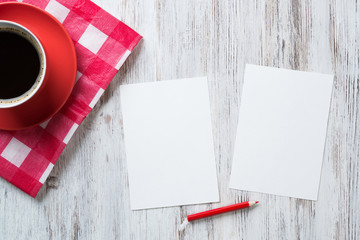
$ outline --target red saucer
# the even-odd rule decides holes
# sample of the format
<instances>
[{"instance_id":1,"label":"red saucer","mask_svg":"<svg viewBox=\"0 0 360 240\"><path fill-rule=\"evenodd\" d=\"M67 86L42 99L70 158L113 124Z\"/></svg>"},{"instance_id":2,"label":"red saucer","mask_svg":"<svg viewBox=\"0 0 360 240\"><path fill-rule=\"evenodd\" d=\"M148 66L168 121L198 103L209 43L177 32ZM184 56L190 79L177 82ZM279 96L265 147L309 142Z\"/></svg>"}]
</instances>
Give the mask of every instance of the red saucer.
<instances>
[{"instance_id":1,"label":"red saucer","mask_svg":"<svg viewBox=\"0 0 360 240\"><path fill-rule=\"evenodd\" d=\"M60 22L51 15L43 10L35 6L23 3L12 2L10 3L0 3L0 20L6 20L15 22L25 27L35 34L40 41L46 53L47 61L47 67L46 74L43 85L35 95L28 101L14 108L0 109L0 129L11 130L19 130L37 125L47 120L59 111L70 95L76 78L76 66L77 66L75 49L72 40Z\"/></svg>"}]
</instances>

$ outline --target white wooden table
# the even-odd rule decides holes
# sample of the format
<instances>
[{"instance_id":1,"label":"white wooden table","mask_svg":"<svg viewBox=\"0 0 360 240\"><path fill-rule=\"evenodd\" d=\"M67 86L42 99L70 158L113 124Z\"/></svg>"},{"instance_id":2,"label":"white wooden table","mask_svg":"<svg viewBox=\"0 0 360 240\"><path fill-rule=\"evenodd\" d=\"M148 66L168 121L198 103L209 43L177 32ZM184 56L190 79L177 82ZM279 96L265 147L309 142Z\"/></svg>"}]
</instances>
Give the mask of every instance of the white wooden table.
<instances>
[{"instance_id":1,"label":"white wooden table","mask_svg":"<svg viewBox=\"0 0 360 240\"><path fill-rule=\"evenodd\" d=\"M4 180L0 179L0 239L192 239L360 239L360 229L359 153L360 147L359 85L360 73L360 1L342 0L294 0L290 1L230 0L95 0L98 4L132 27L144 36L144 40L136 49L110 85L101 100L76 133L60 158L48 180L36 199L31 198ZM241 90L245 63L249 63L336 74L318 201L308 201L264 194L233 190L228 187ZM217 168L221 202L216 204L197 205L138 211L130 211L126 155L124 151L122 117L120 105L119 90L120 83L129 83L166 80L208 75ZM180 234L176 229L184 217L188 214L249 199L262 201L260 205L255 208L195 222Z\"/></svg>"}]
</instances>

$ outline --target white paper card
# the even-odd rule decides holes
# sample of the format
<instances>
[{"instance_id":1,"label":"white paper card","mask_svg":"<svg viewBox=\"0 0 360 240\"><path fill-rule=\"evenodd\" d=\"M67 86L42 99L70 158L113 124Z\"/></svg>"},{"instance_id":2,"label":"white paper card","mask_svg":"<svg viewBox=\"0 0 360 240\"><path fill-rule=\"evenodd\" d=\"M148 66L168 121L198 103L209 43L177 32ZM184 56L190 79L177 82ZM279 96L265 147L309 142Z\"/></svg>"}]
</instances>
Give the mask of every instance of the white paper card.
<instances>
[{"instance_id":1,"label":"white paper card","mask_svg":"<svg viewBox=\"0 0 360 240\"><path fill-rule=\"evenodd\" d=\"M313 200L317 199L321 170L333 82L333 75L304 72L251 65L246 65L243 89L241 99L237 132L230 184L231 188Z\"/></svg>"},{"instance_id":2,"label":"white paper card","mask_svg":"<svg viewBox=\"0 0 360 240\"><path fill-rule=\"evenodd\" d=\"M214 202L219 201L217 178L213 142L207 78L196 78L127 85L122 85L120 89L124 129L124 136L128 167L131 206L132 210Z\"/></svg>"}]
</instances>

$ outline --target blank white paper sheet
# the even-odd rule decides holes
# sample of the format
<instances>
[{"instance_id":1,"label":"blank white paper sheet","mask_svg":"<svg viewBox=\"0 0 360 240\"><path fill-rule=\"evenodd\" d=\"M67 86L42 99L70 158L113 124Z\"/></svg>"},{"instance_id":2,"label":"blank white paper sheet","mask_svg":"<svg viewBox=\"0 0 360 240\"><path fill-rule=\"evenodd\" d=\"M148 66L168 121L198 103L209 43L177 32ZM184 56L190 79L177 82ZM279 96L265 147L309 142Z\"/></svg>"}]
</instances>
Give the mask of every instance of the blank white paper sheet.
<instances>
[{"instance_id":1,"label":"blank white paper sheet","mask_svg":"<svg viewBox=\"0 0 360 240\"><path fill-rule=\"evenodd\" d=\"M238 124L230 184L230 188L312 200L317 200L327 127L333 81L333 75L313 73L251 65L246 65L242 94L241 99Z\"/></svg>"},{"instance_id":2,"label":"blank white paper sheet","mask_svg":"<svg viewBox=\"0 0 360 240\"><path fill-rule=\"evenodd\" d=\"M120 88L122 112L123 116L125 148L127 157L131 206L132 210L214 202L218 202L219 198L213 141L207 78L195 78L137 84L123 85Z\"/></svg>"}]
</instances>

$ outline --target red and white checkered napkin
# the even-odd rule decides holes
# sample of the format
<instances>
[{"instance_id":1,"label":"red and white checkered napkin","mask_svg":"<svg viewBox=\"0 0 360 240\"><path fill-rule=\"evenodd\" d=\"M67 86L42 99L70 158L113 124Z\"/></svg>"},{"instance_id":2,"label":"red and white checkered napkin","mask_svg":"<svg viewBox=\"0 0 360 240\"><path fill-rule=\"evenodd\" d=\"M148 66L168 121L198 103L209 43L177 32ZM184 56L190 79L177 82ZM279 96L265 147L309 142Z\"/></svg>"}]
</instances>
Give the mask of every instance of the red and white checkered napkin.
<instances>
[{"instance_id":1,"label":"red and white checkered napkin","mask_svg":"<svg viewBox=\"0 0 360 240\"><path fill-rule=\"evenodd\" d=\"M121 66L141 39L140 35L93 3L87 0L24 0L23 2L35 5L45 10L57 18L68 31L74 43L78 60L78 69L77 80L70 98L60 112L46 122L34 128L18 131L0 131L0 176L33 197L35 197L48 176L61 153L80 124L89 113L96 103ZM0 2L8 2L2 0Z\"/></svg>"}]
</instances>

